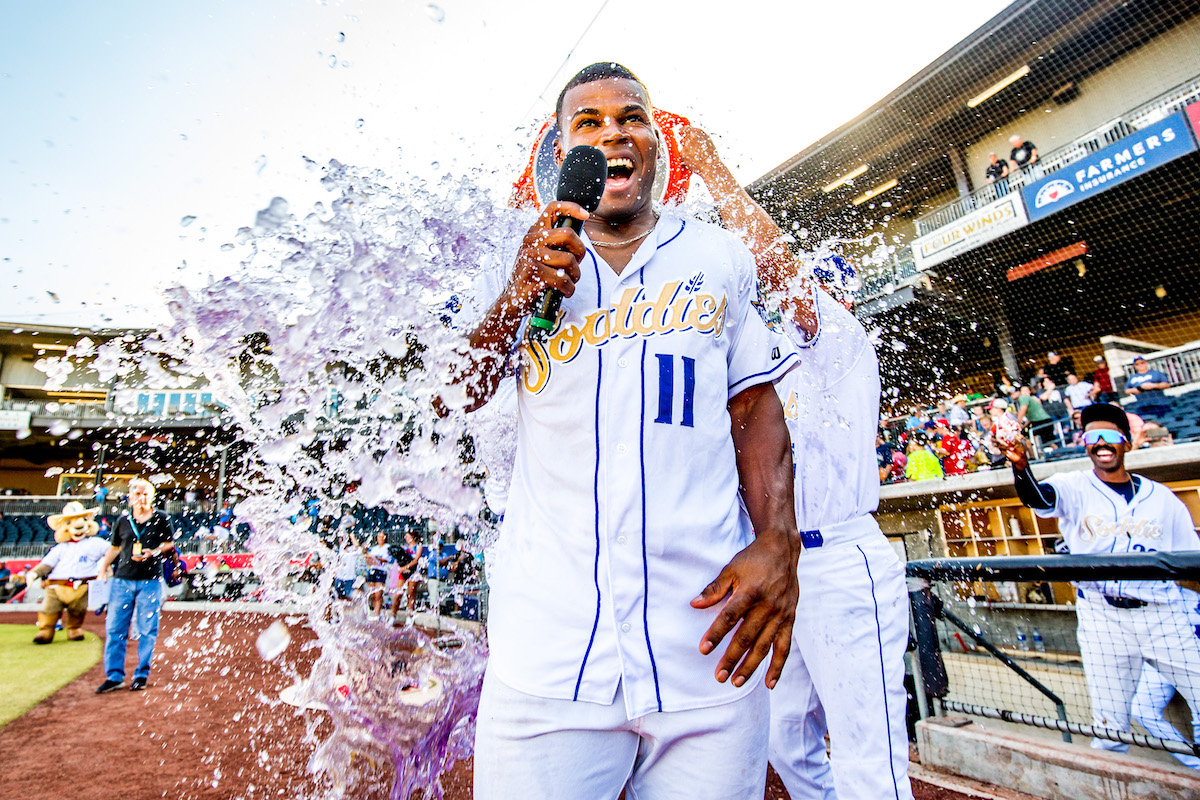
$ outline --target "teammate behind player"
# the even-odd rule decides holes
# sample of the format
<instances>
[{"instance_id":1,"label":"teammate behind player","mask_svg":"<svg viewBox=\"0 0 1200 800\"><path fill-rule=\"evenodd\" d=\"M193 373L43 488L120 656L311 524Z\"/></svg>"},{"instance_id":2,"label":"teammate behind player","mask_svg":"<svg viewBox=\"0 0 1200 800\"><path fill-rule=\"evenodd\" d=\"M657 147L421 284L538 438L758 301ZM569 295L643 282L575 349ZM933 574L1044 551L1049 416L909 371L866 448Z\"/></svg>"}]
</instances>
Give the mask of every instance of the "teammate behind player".
<instances>
[{"instance_id":1,"label":"teammate behind player","mask_svg":"<svg viewBox=\"0 0 1200 800\"><path fill-rule=\"evenodd\" d=\"M1129 422L1124 410L1102 402L1082 409L1083 442L1094 470L1055 474L1038 483L1030 471L1024 443L1019 437L1001 448L1012 465L1018 497L1041 518L1056 517L1065 543L1071 554L1190 551L1200 549L1200 543L1187 508L1165 485L1125 471L1125 454L1131 450ZM1185 697L1195 719L1200 709L1200 644L1190 612L1197 604L1196 593L1170 581L1077 582L1078 638L1092 705L1094 726L1129 732L1131 703L1145 660ZM1129 746L1095 737L1092 748L1125 752Z\"/></svg>"},{"instance_id":2,"label":"teammate behind player","mask_svg":"<svg viewBox=\"0 0 1200 800\"><path fill-rule=\"evenodd\" d=\"M651 201L659 144L646 89L629 71L610 62L587 67L566 84L557 107L559 156L582 143L602 150L609 171L601 204L591 216L575 203L551 203L525 237L504 288L470 335L472 359L457 378L476 408L489 400L515 345L523 352L518 385L517 453L500 538L489 553L489 661L479 708L475 756L475 798L612 798L626 786L631 797L762 797L766 772L767 686L773 687L787 657L796 600L796 535L786 423L771 382L794 366L798 356L785 338L770 332L757 312L753 257L739 241L717 227L654 211ZM546 342L523 339L523 325L540 291L548 285L564 294L560 315ZM586 239L553 224L559 214L583 220ZM738 512L740 482L754 529ZM709 657L735 627L723 655Z\"/></svg>"},{"instance_id":3,"label":"teammate behind player","mask_svg":"<svg viewBox=\"0 0 1200 800\"><path fill-rule=\"evenodd\" d=\"M680 147L687 165L702 178L712 194L724 225L741 233L756 256L760 280L782 294L785 331L802 351L802 364L776 383L793 443L796 514L804 545L798 563L799 602L794 625L792 654L771 697L770 760L794 800L912 798L908 776L907 701L904 685L904 654L908 638L907 592L902 564L871 515L879 501L879 474L876 467L875 437L879 421L880 376L876 354L862 325L841 303L803 277L778 227L738 184L717 155L711 140L697 128L683 130ZM831 739L832 767L824 745L827 728Z\"/></svg>"}]
</instances>

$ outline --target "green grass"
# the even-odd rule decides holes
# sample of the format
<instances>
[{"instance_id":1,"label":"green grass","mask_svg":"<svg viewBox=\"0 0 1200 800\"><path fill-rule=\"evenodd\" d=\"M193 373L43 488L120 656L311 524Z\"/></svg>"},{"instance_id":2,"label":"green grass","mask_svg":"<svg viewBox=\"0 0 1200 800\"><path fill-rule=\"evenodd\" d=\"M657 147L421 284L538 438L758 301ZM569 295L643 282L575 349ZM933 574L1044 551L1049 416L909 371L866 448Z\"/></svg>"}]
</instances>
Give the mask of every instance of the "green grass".
<instances>
[{"instance_id":1,"label":"green grass","mask_svg":"<svg viewBox=\"0 0 1200 800\"><path fill-rule=\"evenodd\" d=\"M0 624L0 727L19 717L97 663L102 653L102 642L93 633L85 632L85 642L68 642L64 631L57 632L55 641L48 645L36 645L31 642L37 628L32 625Z\"/></svg>"}]
</instances>

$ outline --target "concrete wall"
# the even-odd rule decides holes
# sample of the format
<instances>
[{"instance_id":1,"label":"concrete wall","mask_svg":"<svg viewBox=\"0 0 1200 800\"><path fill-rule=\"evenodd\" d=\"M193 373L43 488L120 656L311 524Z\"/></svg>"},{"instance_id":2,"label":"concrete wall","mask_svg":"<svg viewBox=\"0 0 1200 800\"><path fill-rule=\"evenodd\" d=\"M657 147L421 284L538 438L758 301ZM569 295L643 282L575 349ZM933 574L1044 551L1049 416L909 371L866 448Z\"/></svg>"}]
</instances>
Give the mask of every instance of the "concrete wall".
<instances>
[{"instance_id":1,"label":"concrete wall","mask_svg":"<svg viewBox=\"0 0 1200 800\"><path fill-rule=\"evenodd\" d=\"M977 186L983 184L990 151L1006 159L1011 149L1007 139L1015 133L1035 143L1043 154L1069 143L1080 136L1097 129L1119 115L1200 74L1200 17L1196 17L1160 36L1102 71L1077 82L1080 96L1064 107L1048 102L1027 112L986 138L971 144L967 149L967 168ZM1003 91L1021 91L1019 81Z\"/></svg>"}]
</instances>

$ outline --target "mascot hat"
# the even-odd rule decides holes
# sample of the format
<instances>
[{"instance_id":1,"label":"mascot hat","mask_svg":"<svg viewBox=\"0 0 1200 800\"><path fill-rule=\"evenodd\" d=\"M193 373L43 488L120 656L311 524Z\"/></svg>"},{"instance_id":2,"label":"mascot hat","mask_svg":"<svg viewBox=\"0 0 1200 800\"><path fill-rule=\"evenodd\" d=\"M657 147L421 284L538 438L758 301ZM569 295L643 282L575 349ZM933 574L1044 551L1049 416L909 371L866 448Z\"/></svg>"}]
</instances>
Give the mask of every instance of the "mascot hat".
<instances>
[{"instance_id":1,"label":"mascot hat","mask_svg":"<svg viewBox=\"0 0 1200 800\"><path fill-rule=\"evenodd\" d=\"M100 508L85 509L83 505L76 501L71 501L65 505L61 514L51 515L47 518L47 523L55 532L55 538L60 544L74 539L71 530L75 521L87 517L87 531L84 536L93 536L98 532L99 526L94 519Z\"/></svg>"}]
</instances>

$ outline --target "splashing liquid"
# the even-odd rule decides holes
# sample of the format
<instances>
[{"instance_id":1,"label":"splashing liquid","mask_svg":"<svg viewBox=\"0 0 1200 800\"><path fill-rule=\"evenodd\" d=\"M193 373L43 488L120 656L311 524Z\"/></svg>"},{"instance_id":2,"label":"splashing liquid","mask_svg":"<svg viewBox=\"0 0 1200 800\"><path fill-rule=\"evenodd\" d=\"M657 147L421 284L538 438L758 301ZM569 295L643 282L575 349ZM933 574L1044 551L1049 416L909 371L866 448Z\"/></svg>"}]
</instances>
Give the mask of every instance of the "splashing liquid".
<instances>
[{"instance_id":1,"label":"splashing liquid","mask_svg":"<svg viewBox=\"0 0 1200 800\"><path fill-rule=\"evenodd\" d=\"M245 497L237 506L239 520L250 522L254 569L263 584L261 600L302 604L319 639L321 655L298 692L300 702L327 705L334 729L318 745L309 766L329 798L347 797L370 771L392 770L391 797L401 800L418 790L441 798L439 774L470 753L487 646L471 631L454 631L458 647L443 650L416 628L396 629L368 618L360 603L330 613L332 570L325 570L311 595L292 591L296 562L313 554L330 566L338 554L314 532L305 506L315 501L326 515L348 515L356 509L382 507L392 513L428 518L468 533L470 550L488 545L493 532L480 521L482 468L465 455L469 436L499 469L511 468L515 420L503 411L465 415L446 381L469 348L454 310L484 263L510 264L534 214L510 210L470 178L443 174L433 187L418 179L400 185L379 171L359 170L331 161L320 181L334 198L299 220L279 197L223 249L241 259L234 273L200 288L177 286L166 291L171 322L141 342L120 338L98 348L93 365L103 383L137 371L141 388L184 388L200 378L225 409L225 418L247 446L237 481ZM136 408L136 391L117 391L117 414ZM71 371L47 358L48 390ZM712 204L692 200L682 211L713 220ZM445 419L432 412L435 396L453 408ZM308 736L318 741L316 718L310 719Z\"/></svg>"},{"instance_id":2,"label":"splashing liquid","mask_svg":"<svg viewBox=\"0 0 1200 800\"><path fill-rule=\"evenodd\" d=\"M200 288L177 286L166 291L171 322L141 342L120 338L100 347L93 363L102 381L139 373L139 389L187 387L200 378L225 407L225 418L248 447L240 467L238 517L253 529L249 541L264 600L302 604L319 638L321 653L301 692L328 705L333 731L319 743L309 766L327 797L345 797L369 772L391 772L391 798L406 798L417 789L440 798L439 774L470 753L487 647L475 633L456 629L454 649L442 649L416 628L395 629L367 618L359 602L330 614L332 570L325 570L311 595L293 592L296 562L314 554L324 565L334 564L336 552L314 532L304 504L316 502L325 516L348 516L358 509L381 507L467 532L470 550L487 545L491 532L480 520L479 468L468 458L467 435L488 436L488 425L501 432L511 421L475 423L458 409L441 419L432 411L435 396L456 405L446 381L469 347L452 311L485 262L510 258L533 217L507 208L469 178L443 175L434 187L416 179L400 186L380 172L353 169L334 161L325 168L322 183L333 199L299 220L278 197L224 249L240 261L232 274ZM116 394L117 415L136 408L136 391ZM65 380L70 369L46 362L50 382ZM316 718L309 723L309 736L318 741Z\"/></svg>"}]
</instances>

